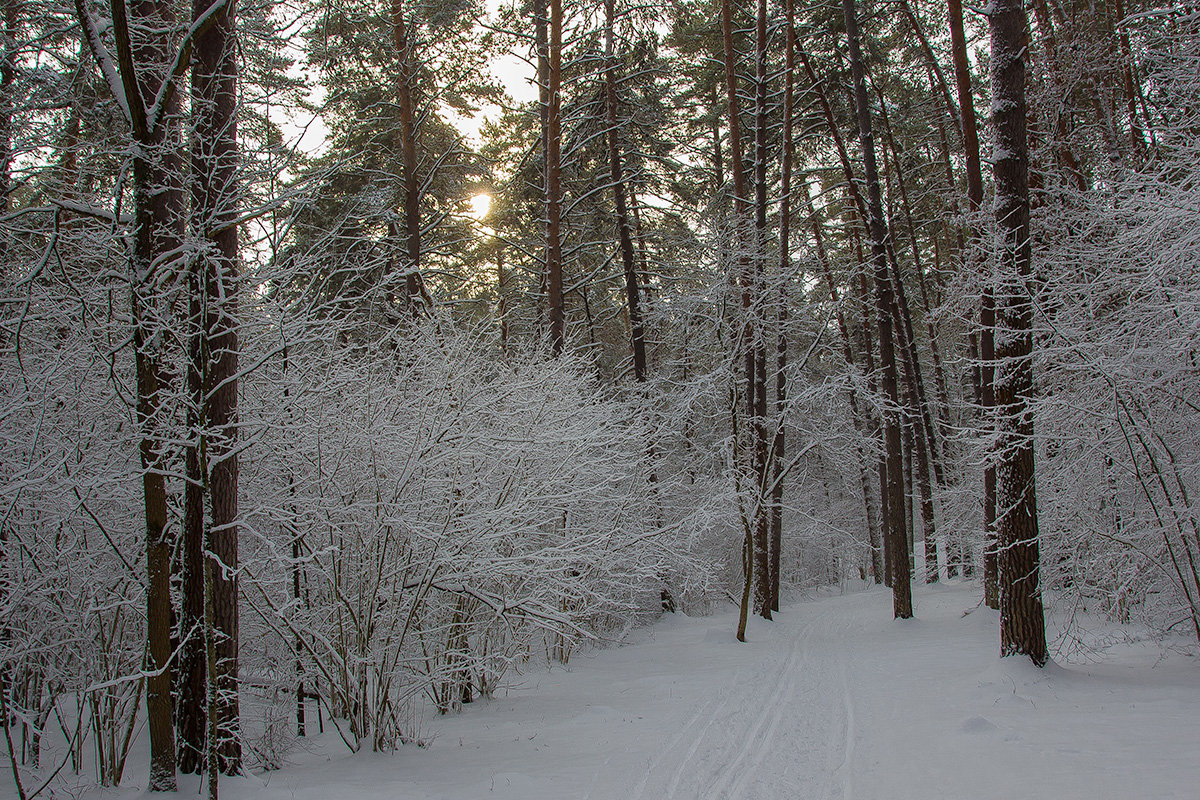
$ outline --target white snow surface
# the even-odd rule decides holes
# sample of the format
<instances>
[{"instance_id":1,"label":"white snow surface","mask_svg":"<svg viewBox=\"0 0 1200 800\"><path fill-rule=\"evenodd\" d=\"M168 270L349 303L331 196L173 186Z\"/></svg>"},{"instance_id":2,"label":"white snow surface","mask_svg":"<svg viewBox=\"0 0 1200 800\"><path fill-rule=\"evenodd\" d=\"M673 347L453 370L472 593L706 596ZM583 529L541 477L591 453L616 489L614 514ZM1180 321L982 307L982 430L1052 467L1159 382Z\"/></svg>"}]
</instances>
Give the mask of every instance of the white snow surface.
<instances>
[{"instance_id":1,"label":"white snow surface","mask_svg":"<svg viewBox=\"0 0 1200 800\"><path fill-rule=\"evenodd\" d=\"M917 587L917 619L892 621L890 592L879 589L791 602L774 622L752 621L747 644L734 641L735 614L696 618L670 614L616 646L574 655L568 669L528 669L492 699L470 704L463 713L425 722L429 747L408 746L391 755L350 754L328 733L281 771L221 782L222 800L466 800L470 798L664 800L805 798L1081 798L1200 798L1200 664L1194 656L1161 652L1156 643L1131 641L1094 653L1088 663L1037 669L1022 658L999 659L996 613L978 606L978 585ZM145 755L133 753L125 782L144 783ZM141 796L139 788L103 791L105 798ZM184 781L180 795L189 797L200 787Z\"/></svg>"}]
</instances>

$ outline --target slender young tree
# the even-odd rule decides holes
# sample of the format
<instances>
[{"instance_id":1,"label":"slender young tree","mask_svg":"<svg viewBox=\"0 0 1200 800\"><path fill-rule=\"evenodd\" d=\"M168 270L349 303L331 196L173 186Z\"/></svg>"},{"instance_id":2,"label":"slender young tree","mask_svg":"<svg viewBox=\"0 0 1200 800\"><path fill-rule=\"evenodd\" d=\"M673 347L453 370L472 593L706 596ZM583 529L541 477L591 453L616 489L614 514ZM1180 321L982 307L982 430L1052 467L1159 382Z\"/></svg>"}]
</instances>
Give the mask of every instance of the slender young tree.
<instances>
[{"instance_id":1,"label":"slender young tree","mask_svg":"<svg viewBox=\"0 0 1200 800\"><path fill-rule=\"evenodd\" d=\"M755 358L750 327L751 295L751 269L747 238L751 234L749 223L750 211L744 169L741 136L740 111L731 0L721 0L721 22L729 137L730 165L734 193L733 236L740 287L743 322L738 347L744 370L743 383L748 418L753 418L755 407L754 395L755 383ZM759 512L752 507L750 517L743 520L744 528L743 562L745 577L737 634L738 641L744 641L750 595L755 569L755 525L754 516ZM736 464L736 469L742 469L743 464ZM736 406L732 411L736 421Z\"/></svg>"},{"instance_id":2,"label":"slender young tree","mask_svg":"<svg viewBox=\"0 0 1200 800\"><path fill-rule=\"evenodd\" d=\"M977 124L963 19L961 0L947 0L951 39L951 48L961 120L967 182L968 209L971 216L967 240L968 268L978 268L978 239L974 220L983 203L983 189ZM990 409L994 404L992 375L994 354L993 329L995 318L993 289L985 280L980 303L980 320L979 357L981 365L981 377L977 399L986 420L990 418ZM997 608L995 528L996 508L995 479L995 465L988 459L984 468L984 578L985 604L992 608Z\"/></svg>"},{"instance_id":3,"label":"slender young tree","mask_svg":"<svg viewBox=\"0 0 1200 800\"><path fill-rule=\"evenodd\" d=\"M1029 206L1025 87L1025 57L1028 33L1027 17L1021 0L996 0L989 17L995 140L993 166L996 189L995 213L998 229L995 372L998 571L1001 656L1025 655L1040 667L1048 661L1039 578L1038 521L1035 488L1032 400L1033 389L1032 328L1033 317L1032 252Z\"/></svg>"}]
</instances>

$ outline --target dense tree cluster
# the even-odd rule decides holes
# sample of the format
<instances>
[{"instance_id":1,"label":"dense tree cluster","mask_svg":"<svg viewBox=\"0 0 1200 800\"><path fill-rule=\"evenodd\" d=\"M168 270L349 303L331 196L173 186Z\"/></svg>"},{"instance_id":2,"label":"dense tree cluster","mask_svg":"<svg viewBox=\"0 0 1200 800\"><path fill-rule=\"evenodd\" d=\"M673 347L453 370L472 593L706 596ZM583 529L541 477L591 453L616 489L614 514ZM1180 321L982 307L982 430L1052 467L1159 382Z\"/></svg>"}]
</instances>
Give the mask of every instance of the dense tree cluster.
<instances>
[{"instance_id":1,"label":"dense tree cluster","mask_svg":"<svg viewBox=\"0 0 1200 800\"><path fill-rule=\"evenodd\" d=\"M689 0L653 8L619 1L517 0L490 14L470 0L298 3L0 0L0 714L20 795L63 768L119 784L135 732L148 720L150 789L173 790L178 772L204 774L215 798L219 775L278 766L295 736L333 725L350 749L388 750L417 737L424 708L445 714L496 688L509 668L536 658L565 662L578 641L605 637L661 611L739 602L742 622L779 611L781 589L860 580L891 586L896 618L913 616L912 582L979 578L985 604L1000 610L1000 653L1048 661L1045 607L1067 610L1064 642L1084 612L1200 635L1200 179L1200 15L1188 4L995 0L984 13L952 0L842 0L841 6L784 1ZM536 100L514 101L491 68L523 62Z\"/></svg>"}]
</instances>

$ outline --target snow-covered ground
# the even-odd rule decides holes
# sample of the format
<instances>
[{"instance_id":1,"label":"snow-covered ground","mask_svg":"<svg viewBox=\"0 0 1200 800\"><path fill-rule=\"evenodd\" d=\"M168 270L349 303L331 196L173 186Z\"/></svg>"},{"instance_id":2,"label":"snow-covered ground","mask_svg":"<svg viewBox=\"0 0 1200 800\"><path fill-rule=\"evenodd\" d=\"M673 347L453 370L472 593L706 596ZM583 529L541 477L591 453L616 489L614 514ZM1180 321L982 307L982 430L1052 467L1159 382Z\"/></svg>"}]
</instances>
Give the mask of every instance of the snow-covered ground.
<instances>
[{"instance_id":1,"label":"snow-covered ground","mask_svg":"<svg viewBox=\"0 0 1200 800\"><path fill-rule=\"evenodd\" d=\"M573 799L656 800L718 798L1056 798L1200 798L1200 662L1176 653L1163 658L1156 645L1125 644L1096 654L1090 663L1036 669L1023 660L997 658L996 614L978 606L978 586L918 588L916 620L891 621L889 593L878 589L792 603L772 623L754 622L746 644L734 642L732 613L698 619L670 614L623 645L574 656L569 669L527 671L490 701L477 702L458 715L427 721L428 748L408 747L393 755L350 755L330 741L297 756L297 764L264 776L222 781L220 795L228 800ZM130 763L127 780L143 780L143 760ZM137 795L132 789L103 796Z\"/></svg>"}]
</instances>

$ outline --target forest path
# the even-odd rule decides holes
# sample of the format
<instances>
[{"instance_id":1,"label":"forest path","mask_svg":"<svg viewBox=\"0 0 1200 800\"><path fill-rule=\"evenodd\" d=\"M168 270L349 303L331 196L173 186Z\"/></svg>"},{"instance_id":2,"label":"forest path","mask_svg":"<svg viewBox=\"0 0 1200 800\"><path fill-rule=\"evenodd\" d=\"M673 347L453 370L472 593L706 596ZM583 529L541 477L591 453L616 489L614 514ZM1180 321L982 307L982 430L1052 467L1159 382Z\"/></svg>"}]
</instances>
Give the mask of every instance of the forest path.
<instances>
[{"instance_id":1,"label":"forest path","mask_svg":"<svg viewBox=\"0 0 1200 800\"><path fill-rule=\"evenodd\" d=\"M773 624L756 621L748 642L740 646L747 656L745 665L725 677L700 706L649 764L631 795L632 800L701 798L788 797L828 798L849 797L853 732L852 702L845 678L846 657L840 617L833 615L823 603L796 604L776 615ZM720 638L719 631L710 631L710 638Z\"/></svg>"},{"instance_id":2,"label":"forest path","mask_svg":"<svg viewBox=\"0 0 1200 800\"><path fill-rule=\"evenodd\" d=\"M996 615L978 605L978 585L916 587L916 620L893 621L890 593L878 588L786 604L774 622L752 620L746 644L734 641L735 613L695 619L671 614L617 646L577 653L567 669L529 666L492 699L471 704L461 714L427 720L422 733L432 747L406 747L394 755L349 754L327 735L292 766L267 776L222 782L222 800L471 800L478 797L517 800L843 800L1042 797L1099 800L1142 797L1195 799L1200 770L1194 743L1200 740L1200 665L1195 657L1172 655L1161 661L1158 646L1138 641L1108 648L1103 663L1039 670L1018 659L997 659ZM1097 629L1112 641L1123 631Z\"/></svg>"}]
</instances>

